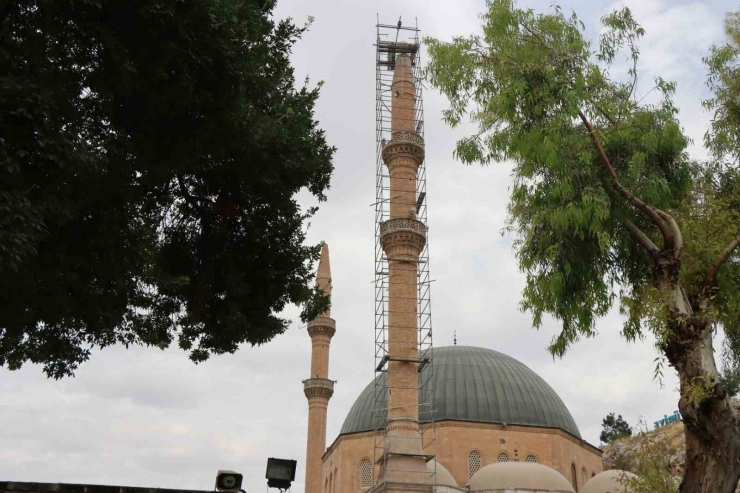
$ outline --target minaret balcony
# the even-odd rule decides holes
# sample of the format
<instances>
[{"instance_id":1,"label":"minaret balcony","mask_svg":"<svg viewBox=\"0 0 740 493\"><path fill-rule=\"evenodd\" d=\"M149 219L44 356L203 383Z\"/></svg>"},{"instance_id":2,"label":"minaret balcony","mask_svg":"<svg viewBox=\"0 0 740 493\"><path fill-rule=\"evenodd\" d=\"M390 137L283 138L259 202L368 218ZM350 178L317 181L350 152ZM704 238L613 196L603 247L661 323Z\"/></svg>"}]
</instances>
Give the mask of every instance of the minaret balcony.
<instances>
[{"instance_id":1,"label":"minaret balcony","mask_svg":"<svg viewBox=\"0 0 740 493\"><path fill-rule=\"evenodd\" d=\"M423 250L426 240L426 227L423 222L410 218L396 218L385 221L380 224L380 229L381 243L390 260L413 260L414 256L418 257L419 253Z\"/></svg>"},{"instance_id":2,"label":"minaret balcony","mask_svg":"<svg viewBox=\"0 0 740 493\"><path fill-rule=\"evenodd\" d=\"M323 396L328 398L332 397L334 390L334 381L324 378L311 378L303 381L304 387L304 393L307 398L318 396Z\"/></svg>"},{"instance_id":3,"label":"minaret balcony","mask_svg":"<svg viewBox=\"0 0 740 493\"><path fill-rule=\"evenodd\" d=\"M308 322L307 331L312 338L316 335L322 335L330 339L336 333L336 322L334 319L327 317L318 317Z\"/></svg>"},{"instance_id":4,"label":"minaret balcony","mask_svg":"<svg viewBox=\"0 0 740 493\"><path fill-rule=\"evenodd\" d=\"M390 141L383 144L382 157L385 164L390 166L396 158L403 157L410 158L419 165L423 162L425 153L424 139L415 132L409 131L397 131L393 133Z\"/></svg>"}]
</instances>

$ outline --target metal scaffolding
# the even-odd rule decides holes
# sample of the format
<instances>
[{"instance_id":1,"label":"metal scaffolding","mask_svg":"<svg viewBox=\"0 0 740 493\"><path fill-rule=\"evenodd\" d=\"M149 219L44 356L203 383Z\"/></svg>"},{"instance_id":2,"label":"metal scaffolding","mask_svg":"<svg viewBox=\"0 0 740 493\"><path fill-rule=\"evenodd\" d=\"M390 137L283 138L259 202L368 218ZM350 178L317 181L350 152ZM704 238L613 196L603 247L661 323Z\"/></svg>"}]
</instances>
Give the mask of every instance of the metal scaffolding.
<instances>
[{"instance_id":1,"label":"metal scaffolding","mask_svg":"<svg viewBox=\"0 0 740 493\"><path fill-rule=\"evenodd\" d=\"M389 388L388 381L388 302L389 286L394 283L389 277L388 259L381 244L381 224L390 218L390 178L382 157L383 146L391 140L391 87L397 54L409 54L412 59L412 73L415 85L415 114L414 127L418 136L424 137L424 118L420 58L419 28L403 26L400 19L396 25L376 24L377 33L376 50L376 185L375 224L375 361L374 409L375 431L374 461L378 469L378 482L384 482L389 448L386 440L387 408ZM427 241L420 255L417 268L418 286L417 300L418 307L419 389L419 419L421 430L422 451L428 461L435 457L435 437L433 398L432 330L430 296L429 253L428 232ZM427 225L426 167L423 161L418 169L416 181L416 203L417 219ZM419 479L432 485L436 484L436 460L427 478Z\"/></svg>"}]
</instances>

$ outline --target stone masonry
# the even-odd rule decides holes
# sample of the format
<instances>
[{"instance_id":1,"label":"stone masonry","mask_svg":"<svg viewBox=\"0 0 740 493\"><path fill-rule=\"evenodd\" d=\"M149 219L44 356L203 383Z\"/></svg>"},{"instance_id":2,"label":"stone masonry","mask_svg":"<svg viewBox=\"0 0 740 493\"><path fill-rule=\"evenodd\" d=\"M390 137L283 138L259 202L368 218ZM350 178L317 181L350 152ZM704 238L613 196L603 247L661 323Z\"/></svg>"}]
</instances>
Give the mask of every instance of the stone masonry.
<instances>
[{"instance_id":1,"label":"stone masonry","mask_svg":"<svg viewBox=\"0 0 740 493\"><path fill-rule=\"evenodd\" d=\"M415 112L416 94L410 56L400 54L396 59L392 84L391 139L382 150L383 160L389 170L390 184L390 219L380 225L381 242L388 259L389 292L388 317L388 418L386 435L384 472L375 491L396 492L427 491L429 479L425 466L419 423L418 400L418 376L417 277L418 259L426 240L426 228L416 217L417 192L416 187L417 171L424 158L424 140L415 132Z\"/></svg>"}]
</instances>

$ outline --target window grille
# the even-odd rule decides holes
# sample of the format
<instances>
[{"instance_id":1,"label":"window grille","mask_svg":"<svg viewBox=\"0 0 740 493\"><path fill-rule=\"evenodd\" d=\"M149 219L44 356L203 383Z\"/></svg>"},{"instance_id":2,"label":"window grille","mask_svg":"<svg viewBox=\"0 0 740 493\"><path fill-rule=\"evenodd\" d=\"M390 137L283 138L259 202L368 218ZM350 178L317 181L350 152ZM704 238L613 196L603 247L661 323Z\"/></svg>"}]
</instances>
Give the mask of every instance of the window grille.
<instances>
[{"instance_id":1,"label":"window grille","mask_svg":"<svg viewBox=\"0 0 740 493\"><path fill-rule=\"evenodd\" d=\"M525 462L534 463L538 463L538 459L537 458L533 453L529 453L526 457Z\"/></svg>"},{"instance_id":2,"label":"window grille","mask_svg":"<svg viewBox=\"0 0 740 493\"><path fill-rule=\"evenodd\" d=\"M482 466L482 457L479 451L474 450L469 453L468 459L468 466L469 478L473 476Z\"/></svg>"},{"instance_id":3,"label":"window grille","mask_svg":"<svg viewBox=\"0 0 740 493\"><path fill-rule=\"evenodd\" d=\"M360 468L360 488L366 489L372 486L372 468L371 463L368 459L364 459L361 463Z\"/></svg>"},{"instance_id":4,"label":"window grille","mask_svg":"<svg viewBox=\"0 0 740 493\"><path fill-rule=\"evenodd\" d=\"M571 464L571 481L573 488L576 493L578 493L578 489L577 472L575 464Z\"/></svg>"},{"instance_id":5,"label":"window grille","mask_svg":"<svg viewBox=\"0 0 740 493\"><path fill-rule=\"evenodd\" d=\"M508 462L511 460L510 459L509 455L505 452L504 453L503 451L499 453L497 458L497 462Z\"/></svg>"},{"instance_id":6,"label":"window grille","mask_svg":"<svg viewBox=\"0 0 740 493\"><path fill-rule=\"evenodd\" d=\"M582 486L583 485L585 485L588 479L588 476L587 471L585 467L583 467L581 473Z\"/></svg>"}]
</instances>

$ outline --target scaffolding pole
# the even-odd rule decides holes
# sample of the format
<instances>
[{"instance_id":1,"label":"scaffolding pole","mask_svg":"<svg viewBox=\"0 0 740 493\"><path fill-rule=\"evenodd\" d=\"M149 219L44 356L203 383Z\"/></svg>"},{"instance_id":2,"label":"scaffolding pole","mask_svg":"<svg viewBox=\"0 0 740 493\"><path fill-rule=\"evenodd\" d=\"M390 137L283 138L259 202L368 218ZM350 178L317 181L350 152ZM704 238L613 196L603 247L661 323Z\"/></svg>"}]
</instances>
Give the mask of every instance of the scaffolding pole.
<instances>
[{"instance_id":1,"label":"scaffolding pole","mask_svg":"<svg viewBox=\"0 0 740 493\"><path fill-rule=\"evenodd\" d=\"M413 125L418 136L424 137L424 115L421 76L419 27L402 26L401 20L395 25L376 23L376 186L375 217L375 365L376 376L374 387L374 468L376 483L384 482L388 456L392 454L386 442L386 433L389 391L388 362L394 358L389 353L388 321L389 309L388 300L389 288L395 281L389 277L389 261L381 243L381 224L390 219L390 178L382 158L383 147L392 139L391 130L392 85L396 56L400 54L410 55L412 59L412 72L415 88L415 116ZM420 429L421 449L427 462L435 457L436 430L434 424L433 351L430 294L429 251L428 228L426 242L417 262L417 278L418 348L419 386L418 410ZM416 180L416 196L408 198L409 204L416 208L416 218L427 227L427 206L426 167L423 161L418 169ZM433 467L429 468L428 477L420 478L420 482L436 485L436 459Z\"/></svg>"}]
</instances>

